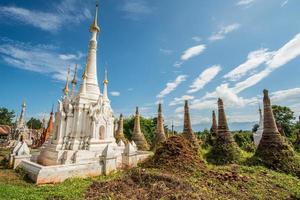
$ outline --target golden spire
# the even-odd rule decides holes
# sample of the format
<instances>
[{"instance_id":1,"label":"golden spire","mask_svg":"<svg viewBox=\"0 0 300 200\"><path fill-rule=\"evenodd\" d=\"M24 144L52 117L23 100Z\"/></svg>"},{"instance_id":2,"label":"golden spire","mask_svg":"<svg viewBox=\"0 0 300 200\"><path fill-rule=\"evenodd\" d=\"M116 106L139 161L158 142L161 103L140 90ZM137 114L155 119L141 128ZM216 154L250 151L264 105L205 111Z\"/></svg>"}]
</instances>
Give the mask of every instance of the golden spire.
<instances>
[{"instance_id":1,"label":"golden spire","mask_svg":"<svg viewBox=\"0 0 300 200\"><path fill-rule=\"evenodd\" d=\"M74 85L78 84L77 83L77 70L78 68L77 63L75 66L74 75L73 79L71 83Z\"/></svg>"},{"instance_id":2,"label":"golden spire","mask_svg":"<svg viewBox=\"0 0 300 200\"><path fill-rule=\"evenodd\" d=\"M96 10L94 20L90 28L90 32L93 32L93 30L97 30L95 31L100 32L100 29L98 25L97 26L98 11L98 0L97 0L96 5Z\"/></svg>"},{"instance_id":3,"label":"golden spire","mask_svg":"<svg viewBox=\"0 0 300 200\"><path fill-rule=\"evenodd\" d=\"M105 76L103 82L103 84L108 84L107 70L105 68Z\"/></svg>"},{"instance_id":4,"label":"golden spire","mask_svg":"<svg viewBox=\"0 0 300 200\"><path fill-rule=\"evenodd\" d=\"M69 89L68 85L69 83L69 77L70 71L70 67L68 67L67 77L65 86L63 90L64 95L68 95Z\"/></svg>"}]
</instances>

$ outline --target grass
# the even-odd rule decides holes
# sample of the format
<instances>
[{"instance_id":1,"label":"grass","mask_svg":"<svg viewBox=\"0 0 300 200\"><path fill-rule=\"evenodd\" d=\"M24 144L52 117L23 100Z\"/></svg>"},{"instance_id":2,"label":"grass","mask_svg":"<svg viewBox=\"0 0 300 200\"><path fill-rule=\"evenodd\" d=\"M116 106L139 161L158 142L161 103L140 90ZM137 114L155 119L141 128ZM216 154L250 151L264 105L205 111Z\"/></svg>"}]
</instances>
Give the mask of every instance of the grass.
<instances>
[{"instance_id":1,"label":"grass","mask_svg":"<svg viewBox=\"0 0 300 200\"><path fill-rule=\"evenodd\" d=\"M172 174L181 180L190 184L193 189L191 196L200 197L206 199L237 199L241 200L248 199L266 199L270 200L285 199L300 199L300 180L293 176L271 170L264 167L254 166L245 166L236 164L223 166L218 166L207 164L207 169L198 170L187 176L179 176ZM71 179L59 184L44 185L40 186L25 181L13 170L0 168L0 200L43 200L60 199L58 200L84 199L86 191L95 182L107 182L112 183L113 181L126 176L128 172L120 172L106 176L101 176L93 178L79 179ZM155 176L159 174L163 175L167 172L156 169L145 169L146 173ZM252 156L252 153L242 152L243 160ZM0 151L0 161L10 151ZM208 150L200 150L204 158ZM135 190L135 186L129 186L131 190ZM107 195L113 198L116 194L112 194ZM155 187L155 183L151 183Z\"/></svg>"}]
</instances>

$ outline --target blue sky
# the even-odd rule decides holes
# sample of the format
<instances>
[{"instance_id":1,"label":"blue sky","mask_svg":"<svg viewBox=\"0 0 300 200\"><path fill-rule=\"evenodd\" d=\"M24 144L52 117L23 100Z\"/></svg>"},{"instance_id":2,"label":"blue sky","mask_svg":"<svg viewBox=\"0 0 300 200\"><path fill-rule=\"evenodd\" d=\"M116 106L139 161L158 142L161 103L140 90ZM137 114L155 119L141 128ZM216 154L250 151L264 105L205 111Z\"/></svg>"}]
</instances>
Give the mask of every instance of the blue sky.
<instances>
[{"instance_id":1,"label":"blue sky","mask_svg":"<svg viewBox=\"0 0 300 200\"><path fill-rule=\"evenodd\" d=\"M187 0L102 0L99 19L101 31L98 41L98 78L101 85L104 74L104 68L108 68L110 97L116 117L121 112L127 116L133 114L135 106L140 106L142 115L148 117L156 115L156 102L163 102L166 123L170 125L172 120L179 129L182 124L183 99L190 99L192 121L195 131L210 126L211 111L216 108L216 97L223 97L231 129L250 129L258 119L257 109L264 88L269 89L273 103L290 106L296 114L300 115L300 24L299 17L300 3L296 0ZM79 77L81 77L90 37L88 29L93 17L95 5L95 0L63 0L43 1L1 0L0 5L0 88L1 92L0 105L13 109L18 113L23 99L27 101L27 117L33 116L40 117L49 112L52 106L61 97L68 65L74 68L75 64L79 65Z\"/></svg>"}]
</instances>

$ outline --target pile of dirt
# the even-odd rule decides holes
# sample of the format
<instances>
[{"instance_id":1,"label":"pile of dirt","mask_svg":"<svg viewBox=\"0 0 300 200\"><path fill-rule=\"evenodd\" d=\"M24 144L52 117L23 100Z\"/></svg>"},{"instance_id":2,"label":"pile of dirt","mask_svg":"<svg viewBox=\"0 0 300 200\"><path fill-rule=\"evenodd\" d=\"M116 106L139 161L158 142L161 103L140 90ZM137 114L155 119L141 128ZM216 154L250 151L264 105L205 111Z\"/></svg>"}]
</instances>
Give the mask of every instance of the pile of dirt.
<instances>
[{"instance_id":1,"label":"pile of dirt","mask_svg":"<svg viewBox=\"0 0 300 200\"><path fill-rule=\"evenodd\" d=\"M160 147L156 151L154 156L146 162L144 163L143 167L156 168L170 170L173 172L179 172L181 173L193 171L199 169L203 169L205 166L204 162L200 156L198 150L192 147L191 143L187 141L184 137L180 136L172 136L162 143Z\"/></svg>"},{"instance_id":2,"label":"pile of dirt","mask_svg":"<svg viewBox=\"0 0 300 200\"><path fill-rule=\"evenodd\" d=\"M134 169L127 174L123 177L112 181L106 182L94 182L87 190L85 195L85 199L91 200L96 199L121 199L119 200L128 199L141 199L145 200L160 199L202 199L196 193L190 184L186 182L174 177L175 176L157 174L148 172L144 170L138 169Z\"/></svg>"}]
</instances>

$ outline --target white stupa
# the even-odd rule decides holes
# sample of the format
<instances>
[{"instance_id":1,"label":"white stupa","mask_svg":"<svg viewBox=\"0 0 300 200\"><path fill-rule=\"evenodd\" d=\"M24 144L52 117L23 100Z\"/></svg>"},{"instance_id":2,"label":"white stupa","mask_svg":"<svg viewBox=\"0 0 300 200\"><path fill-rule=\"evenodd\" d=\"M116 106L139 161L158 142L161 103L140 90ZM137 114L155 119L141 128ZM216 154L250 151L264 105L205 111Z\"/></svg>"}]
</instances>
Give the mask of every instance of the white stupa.
<instances>
[{"instance_id":1,"label":"white stupa","mask_svg":"<svg viewBox=\"0 0 300 200\"><path fill-rule=\"evenodd\" d=\"M262 137L263 129L264 128L263 123L263 117L261 108L259 108L259 118L260 116L259 122L259 126L256 132L254 134L253 132L254 142L254 143L257 148L259 144Z\"/></svg>"},{"instance_id":2,"label":"white stupa","mask_svg":"<svg viewBox=\"0 0 300 200\"><path fill-rule=\"evenodd\" d=\"M103 93L100 92L97 77L97 34L101 31L97 24L97 20L98 6L96 6L96 14L90 29L91 35L86 66L81 80L81 84L77 94L73 91L77 83L76 74L73 79L71 92L69 92L69 71L68 74L66 84L63 90L63 97L58 103L58 108L55 117L54 130L52 136L44 144L41 148L41 153L36 159L36 163L28 161L21 163L23 167L37 183L59 182L71 177L81 177L105 174L122 167L134 166L139 161L148 157L150 153L135 150L128 153L128 148L123 145L117 145L114 136L114 122L113 111L111 107L107 92L108 79L106 70L103 85Z\"/></svg>"}]
</instances>

